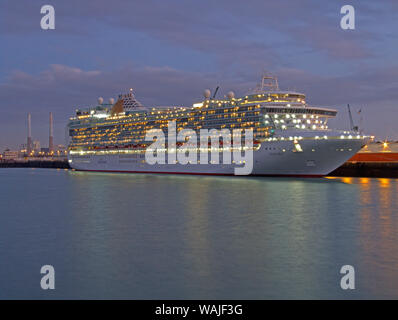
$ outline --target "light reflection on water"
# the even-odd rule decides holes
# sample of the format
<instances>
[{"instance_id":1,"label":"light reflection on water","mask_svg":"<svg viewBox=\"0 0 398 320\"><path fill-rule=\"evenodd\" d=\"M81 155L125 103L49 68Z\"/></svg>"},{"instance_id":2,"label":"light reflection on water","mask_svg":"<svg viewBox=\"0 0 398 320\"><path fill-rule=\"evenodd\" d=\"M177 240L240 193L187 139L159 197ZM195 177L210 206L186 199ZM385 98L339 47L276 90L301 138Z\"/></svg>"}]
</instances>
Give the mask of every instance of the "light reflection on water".
<instances>
[{"instance_id":1,"label":"light reflection on water","mask_svg":"<svg viewBox=\"0 0 398 320\"><path fill-rule=\"evenodd\" d=\"M210 177L167 175L145 175L91 173L37 169L2 169L0 173L0 198L4 204L0 218L0 275L1 283L0 298L83 298L199 299L330 298L398 298L398 268L397 204L398 180L388 179L354 178L294 179L286 178ZM42 264L53 264L56 270L56 290L52 292L42 291L39 286L40 278L39 270ZM340 267L345 264L352 264L356 271L356 290L347 292L340 289Z\"/></svg>"}]
</instances>

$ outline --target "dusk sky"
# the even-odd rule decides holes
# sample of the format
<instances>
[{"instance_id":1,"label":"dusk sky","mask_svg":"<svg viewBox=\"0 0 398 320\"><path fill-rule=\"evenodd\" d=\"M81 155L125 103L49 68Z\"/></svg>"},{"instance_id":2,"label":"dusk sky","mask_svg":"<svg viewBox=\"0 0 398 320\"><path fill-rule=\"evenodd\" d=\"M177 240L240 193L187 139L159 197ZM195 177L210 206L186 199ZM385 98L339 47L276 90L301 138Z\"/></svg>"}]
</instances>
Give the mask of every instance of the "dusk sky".
<instances>
[{"instance_id":1,"label":"dusk sky","mask_svg":"<svg viewBox=\"0 0 398 320\"><path fill-rule=\"evenodd\" d=\"M55 144L65 144L65 125L77 107L94 105L100 95L106 100L133 87L138 100L147 106L188 105L201 100L203 89L220 86L220 97L232 89L238 95L244 94L258 82L264 69L278 77L281 88L298 90L307 94L307 102L312 105L337 108L340 116L329 125L348 129L347 102L352 106L353 111L362 110L363 130L381 139L398 139L398 0L377 1L371 0L330 1L312 0L246 1L228 0L175 1L75 0L1 0L0 5L0 152L7 147L14 149L26 142L26 118L29 111L32 115L32 136L44 146L48 145L48 112L54 112ZM340 29L340 8L346 4L355 6L356 30ZM55 7L55 30L40 29L41 5L49 4ZM354 120L359 124L359 115L354 111Z\"/></svg>"}]
</instances>

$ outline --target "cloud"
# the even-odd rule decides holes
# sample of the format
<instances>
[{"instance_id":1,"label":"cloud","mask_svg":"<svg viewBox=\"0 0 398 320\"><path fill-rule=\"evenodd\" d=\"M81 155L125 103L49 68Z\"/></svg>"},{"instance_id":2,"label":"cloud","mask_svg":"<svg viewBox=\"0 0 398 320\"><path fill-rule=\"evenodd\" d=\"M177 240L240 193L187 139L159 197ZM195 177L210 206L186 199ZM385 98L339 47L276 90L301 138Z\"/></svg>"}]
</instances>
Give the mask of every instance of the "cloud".
<instances>
[{"instance_id":1,"label":"cloud","mask_svg":"<svg viewBox=\"0 0 398 320\"><path fill-rule=\"evenodd\" d=\"M261 0L241 1L192 1L183 4L179 1L173 0L168 1L150 0L144 2L117 0L110 1L102 0L77 1L73 0L66 1L52 0L56 13L56 32L60 34L67 33L84 36L98 36L98 27L103 26L141 33L165 43L215 55L218 60L232 68L237 64L245 67L262 66L269 67L281 61L285 48L294 45L297 50L313 50L333 58L348 59L365 58L371 56L371 49L364 45L362 40L367 37L374 36L365 26L351 35L340 30L339 23L340 19L339 6L313 0L293 1L265 1ZM41 32L39 26L40 16L39 11L42 1L9 1L5 1L4 27L0 31L6 34L28 34ZM369 9L361 3L362 13L365 17Z\"/></svg>"}]
</instances>

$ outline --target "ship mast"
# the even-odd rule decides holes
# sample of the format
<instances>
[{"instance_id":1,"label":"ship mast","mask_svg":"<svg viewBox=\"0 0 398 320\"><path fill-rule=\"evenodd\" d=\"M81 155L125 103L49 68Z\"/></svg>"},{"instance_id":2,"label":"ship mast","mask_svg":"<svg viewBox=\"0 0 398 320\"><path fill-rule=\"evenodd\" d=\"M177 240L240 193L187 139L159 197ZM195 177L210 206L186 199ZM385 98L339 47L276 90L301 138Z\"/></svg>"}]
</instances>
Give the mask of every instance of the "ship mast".
<instances>
[{"instance_id":1,"label":"ship mast","mask_svg":"<svg viewBox=\"0 0 398 320\"><path fill-rule=\"evenodd\" d=\"M258 94L266 92L278 91L279 89L279 87L277 77L271 75L264 72L261 79L261 83L258 85L256 87L253 91L253 93L258 93Z\"/></svg>"},{"instance_id":2,"label":"ship mast","mask_svg":"<svg viewBox=\"0 0 398 320\"><path fill-rule=\"evenodd\" d=\"M275 91L279 90L279 87L277 77L272 76L265 73L264 73L262 77L261 88L262 91Z\"/></svg>"}]
</instances>

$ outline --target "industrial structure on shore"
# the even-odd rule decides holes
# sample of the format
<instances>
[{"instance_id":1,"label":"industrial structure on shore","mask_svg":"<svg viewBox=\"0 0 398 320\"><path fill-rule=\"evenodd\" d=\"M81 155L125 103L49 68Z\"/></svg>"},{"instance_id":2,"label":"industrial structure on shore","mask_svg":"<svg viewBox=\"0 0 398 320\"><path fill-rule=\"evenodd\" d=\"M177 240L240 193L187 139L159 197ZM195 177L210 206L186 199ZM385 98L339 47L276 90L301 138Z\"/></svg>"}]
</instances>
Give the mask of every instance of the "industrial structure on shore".
<instances>
[{"instance_id":1,"label":"industrial structure on shore","mask_svg":"<svg viewBox=\"0 0 398 320\"><path fill-rule=\"evenodd\" d=\"M23 161L35 159L45 159L49 160L54 159L65 159L67 154L66 147L60 144L56 145L54 144L53 123L53 115L51 111L49 114L49 134L48 147L41 147L40 141L32 139L31 113L27 114L27 136L26 143L22 144L19 150L12 150L8 149L4 150L2 154L0 154L0 160L5 161Z\"/></svg>"}]
</instances>

